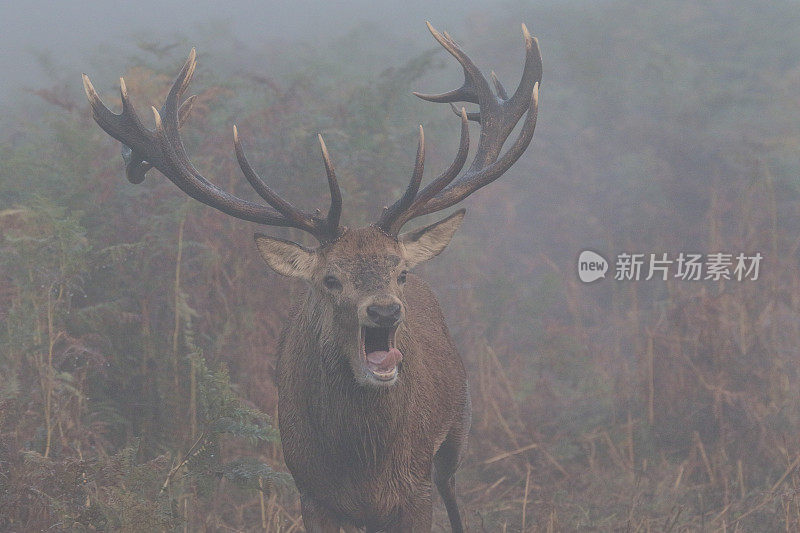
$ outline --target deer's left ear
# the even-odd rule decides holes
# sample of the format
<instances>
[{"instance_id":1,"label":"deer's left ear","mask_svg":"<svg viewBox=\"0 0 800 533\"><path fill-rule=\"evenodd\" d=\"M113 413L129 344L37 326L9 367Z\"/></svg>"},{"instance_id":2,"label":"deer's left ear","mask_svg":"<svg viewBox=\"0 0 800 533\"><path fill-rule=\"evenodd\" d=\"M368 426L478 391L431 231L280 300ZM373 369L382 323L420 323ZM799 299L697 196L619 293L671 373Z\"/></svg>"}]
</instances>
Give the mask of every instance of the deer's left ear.
<instances>
[{"instance_id":1,"label":"deer's left ear","mask_svg":"<svg viewBox=\"0 0 800 533\"><path fill-rule=\"evenodd\" d=\"M398 237L405 250L405 260L410 268L437 255L448 245L456 230L460 227L466 210L462 208L442 220L428 226L405 233Z\"/></svg>"},{"instance_id":2,"label":"deer's left ear","mask_svg":"<svg viewBox=\"0 0 800 533\"><path fill-rule=\"evenodd\" d=\"M254 237L258 249L266 263L277 273L286 276L308 280L312 278L317 261L317 254L312 250L293 242L256 233Z\"/></svg>"}]
</instances>

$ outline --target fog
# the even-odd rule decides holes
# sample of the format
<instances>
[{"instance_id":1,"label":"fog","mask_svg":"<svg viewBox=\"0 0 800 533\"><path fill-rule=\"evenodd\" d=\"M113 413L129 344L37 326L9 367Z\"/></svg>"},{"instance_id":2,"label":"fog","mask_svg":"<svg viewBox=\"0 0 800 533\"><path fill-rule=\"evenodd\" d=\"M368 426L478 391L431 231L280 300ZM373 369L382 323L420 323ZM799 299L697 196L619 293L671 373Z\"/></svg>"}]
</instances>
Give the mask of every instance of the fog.
<instances>
[{"instance_id":1,"label":"fog","mask_svg":"<svg viewBox=\"0 0 800 533\"><path fill-rule=\"evenodd\" d=\"M289 43L300 42L322 47L328 41L342 36L361 24L370 23L389 35L420 35L420 46L429 46L424 28L424 20L445 24L453 31L462 29L466 15L474 15L494 9L488 2L477 0L447 0L436 2L421 0L397 2L358 0L347 2L321 2L313 0L283 1L235 1L222 3L203 0L120 2L92 1L59 2L34 0L24 3L8 1L0 2L0 46L4 52L0 56L0 101L5 106L22 98L33 88L40 87L54 70L62 75L67 72L81 73L97 55L97 50L109 46L123 50L138 40L152 38L163 39L166 43L183 40L193 44L209 33L227 32L254 51L263 43L284 40ZM77 77L76 89L81 86Z\"/></svg>"},{"instance_id":2,"label":"fog","mask_svg":"<svg viewBox=\"0 0 800 533\"><path fill-rule=\"evenodd\" d=\"M267 269L252 241L256 231L316 246L302 231L240 221L192 200L153 168L139 186L127 181L119 144L95 124L80 81L85 71L109 109L119 110L121 75L145 126L153 125L148 106L159 106L192 46L197 48L198 66L189 91L198 95L182 136L189 158L209 181L238 196L260 202L241 174L231 143L231 125L237 124L252 165L281 196L310 212L330 202L316 135L324 135L342 189L344 226L368 225L405 190L414 161L419 123L426 127L425 183L448 166L457 152L459 123L447 105L419 101L410 92L445 92L463 82L462 71L426 30L425 21L451 34L487 76L494 70L510 93L518 82L524 58L521 22L539 39L545 66L532 145L504 175L463 201L467 217L446 250L415 270L435 291L469 379L474 416L466 456L456 476L457 497L469 531L799 531L800 516L800 69L800 4L796 1L523 1L295 2L54 2L0 3L0 458L0 531L302 531L300 501L283 456L277 425L276 351L299 286ZM433 531L449 531L445 507L435 501ZM701 257L702 276L686 277L684 258ZM758 270L735 270L737 256L763 259ZM623 267L633 255L644 261L637 277ZM446 216L444 212L413 220L407 230ZM479 122L470 128L473 155L479 140ZM577 258L592 262L583 272Z\"/></svg>"}]
</instances>

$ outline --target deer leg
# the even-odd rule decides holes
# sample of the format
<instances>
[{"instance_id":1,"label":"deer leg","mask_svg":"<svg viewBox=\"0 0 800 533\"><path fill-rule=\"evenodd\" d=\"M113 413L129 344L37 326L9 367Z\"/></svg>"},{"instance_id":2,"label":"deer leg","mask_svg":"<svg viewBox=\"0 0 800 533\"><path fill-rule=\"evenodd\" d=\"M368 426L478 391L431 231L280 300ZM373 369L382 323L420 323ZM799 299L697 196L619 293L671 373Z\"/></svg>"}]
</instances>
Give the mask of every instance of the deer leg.
<instances>
[{"instance_id":1,"label":"deer leg","mask_svg":"<svg viewBox=\"0 0 800 533\"><path fill-rule=\"evenodd\" d=\"M455 494L455 477L452 475L445 480L436 480L437 488L445 505L453 533L463 533L463 526Z\"/></svg>"},{"instance_id":2,"label":"deer leg","mask_svg":"<svg viewBox=\"0 0 800 533\"><path fill-rule=\"evenodd\" d=\"M463 439L451 433L439 449L434 457L434 481L445 505L453 533L463 533L463 526L455 494L455 472L459 464Z\"/></svg>"},{"instance_id":3,"label":"deer leg","mask_svg":"<svg viewBox=\"0 0 800 533\"><path fill-rule=\"evenodd\" d=\"M340 522L334 517L325 509L320 506L310 498L301 494L301 509L305 530L309 533L340 533Z\"/></svg>"}]
</instances>

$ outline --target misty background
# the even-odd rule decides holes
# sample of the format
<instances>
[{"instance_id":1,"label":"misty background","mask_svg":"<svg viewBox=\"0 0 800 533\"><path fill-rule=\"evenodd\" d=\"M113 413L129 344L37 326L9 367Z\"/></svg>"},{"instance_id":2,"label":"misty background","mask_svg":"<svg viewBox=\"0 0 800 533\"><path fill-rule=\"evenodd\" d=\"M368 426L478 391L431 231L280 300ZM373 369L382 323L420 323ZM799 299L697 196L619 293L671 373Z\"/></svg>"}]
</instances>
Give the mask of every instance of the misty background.
<instances>
[{"instance_id":1,"label":"misty background","mask_svg":"<svg viewBox=\"0 0 800 533\"><path fill-rule=\"evenodd\" d=\"M796 1L608 2L387 2L213 3L0 3L0 331L0 530L300 531L299 505L272 422L277 400L273 379L277 339L293 295L291 285L262 265L251 239L256 227L189 200L156 170L139 186L126 182L119 146L94 124L79 79L85 71L110 109L119 110L118 78L122 76L146 125L148 105L159 106L191 47L198 47L198 68L189 90L199 97L182 135L193 163L215 184L242 197L254 198L233 157L231 126L237 124L252 164L282 195L308 210L328 204L316 134L323 133L344 192L344 225L367 224L405 189L413 165L418 123L426 126L426 180L450 164L458 142L458 122L447 106L421 102L410 91L435 92L456 88L463 78L457 63L428 35L424 20L451 34L487 75L493 69L510 91L519 80L524 56L521 22L540 40L544 63L537 130L529 150L506 175L466 200L467 218L448 249L420 270L437 294L470 378L474 416L468 456L456 479L469 531L792 531L800 527L800 79L800 6ZM619 253L762 253L760 279L744 281L578 281L576 259L587 248L612 259ZM310 243L296 231L269 227L268 233ZM447 530L444 509L437 503L434 530Z\"/></svg>"},{"instance_id":2,"label":"misty background","mask_svg":"<svg viewBox=\"0 0 800 533\"><path fill-rule=\"evenodd\" d=\"M125 68L126 51L138 41L154 38L200 44L212 36L228 34L233 42L245 50L258 52L268 43L282 42L286 46L325 46L330 40L339 38L361 25L369 25L386 36L389 43L401 43L406 50L392 50L390 46L379 52L388 56L421 49L431 45L410 36L425 36L425 19L435 24L447 24L454 32L463 28L466 14L490 13L505 3L488 3L477 0L428 2L423 0L400 2L356 0L345 3L300 0L291 2L235 1L222 4L210 1L126 2L85 1L77 2L52 2L45 0L34 0L23 4L6 1L0 3L0 45L4 53L0 56L0 70L6 74L0 79L0 100L6 106L23 98L28 92L46 82L52 68L63 74L87 70L94 60L110 61L107 55L97 53L99 49L119 51L119 68ZM254 64L254 58L230 54L225 61L236 64ZM80 89L80 81L74 89Z\"/></svg>"}]
</instances>

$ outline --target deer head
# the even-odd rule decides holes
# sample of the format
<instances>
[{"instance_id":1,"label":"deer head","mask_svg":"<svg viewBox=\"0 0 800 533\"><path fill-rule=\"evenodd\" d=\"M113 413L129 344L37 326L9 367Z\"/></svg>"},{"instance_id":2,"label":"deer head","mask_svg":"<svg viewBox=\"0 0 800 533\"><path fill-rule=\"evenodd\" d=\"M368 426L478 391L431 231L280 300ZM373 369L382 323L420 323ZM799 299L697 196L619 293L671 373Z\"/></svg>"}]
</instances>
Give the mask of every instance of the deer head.
<instances>
[{"instance_id":1,"label":"deer head","mask_svg":"<svg viewBox=\"0 0 800 533\"><path fill-rule=\"evenodd\" d=\"M331 199L327 214L303 212L274 192L249 164L235 125L232 129L235 153L244 176L267 205L238 198L216 187L199 173L189 160L178 131L189 115L194 96L180 102L196 67L194 48L177 77L160 111L153 107L155 131L143 126L127 94L124 79L120 79L122 112L115 115L101 101L87 76L83 75L84 87L96 122L111 136L122 142L128 180L139 184L153 166L188 195L235 218L272 226L294 227L313 235L320 245L313 249L281 239L256 233L255 242L264 260L276 273L307 281L321 321L320 333L347 355L356 380L363 385L391 385L396 379L402 355L395 344L397 329L402 326L406 303L402 292L408 270L443 251L464 217L463 208L433 224L401 235L400 230L411 219L449 208L496 179L515 163L531 142L537 120L541 59L537 40L522 26L526 49L525 67L518 87L510 97L493 72L491 76L496 95L485 77L447 33L441 34L428 23L431 34L463 67L464 83L457 89L441 94L413 94L427 101L450 104L455 114L461 118L461 139L455 159L447 169L421 189L425 154L424 132L421 125L416 161L407 190L397 201L383 211L375 225L350 230L339 225L343 201L324 139L319 138ZM480 123L480 135L473 160L467 170L461 173L470 150L468 121ZM516 139L506 152L501 150L521 118L525 117ZM456 108L452 102L476 103L478 111L468 113L464 107Z\"/></svg>"},{"instance_id":2,"label":"deer head","mask_svg":"<svg viewBox=\"0 0 800 533\"><path fill-rule=\"evenodd\" d=\"M314 308L320 344L337 354L345 354L358 383L382 386L394 383L403 355L397 347L396 334L404 319L406 304L403 291L409 269L440 253L448 243L462 221L464 213L462 209L435 224L394 237L374 225L346 231L336 240L312 249L282 239L256 234L256 244L262 256L270 267L280 274L304 280L311 285L308 305Z\"/></svg>"}]
</instances>

